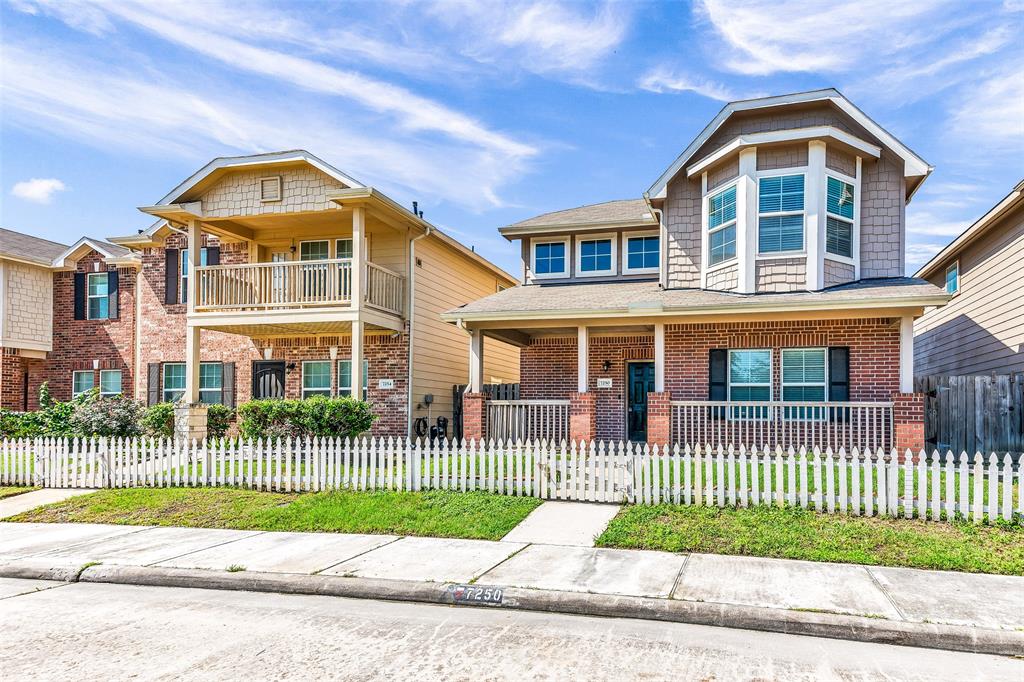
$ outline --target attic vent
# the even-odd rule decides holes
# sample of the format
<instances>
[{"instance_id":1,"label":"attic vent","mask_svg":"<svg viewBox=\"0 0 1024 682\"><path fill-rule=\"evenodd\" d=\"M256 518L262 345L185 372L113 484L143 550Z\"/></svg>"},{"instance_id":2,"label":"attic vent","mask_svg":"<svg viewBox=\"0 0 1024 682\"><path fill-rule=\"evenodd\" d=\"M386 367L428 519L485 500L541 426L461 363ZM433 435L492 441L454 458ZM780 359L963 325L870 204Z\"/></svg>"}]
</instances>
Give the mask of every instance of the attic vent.
<instances>
[{"instance_id":1,"label":"attic vent","mask_svg":"<svg viewBox=\"0 0 1024 682\"><path fill-rule=\"evenodd\" d=\"M259 179L260 187L260 200L264 202L277 201L281 200L281 176L275 176L273 177L267 177Z\"/></svg>"}]
</instances>

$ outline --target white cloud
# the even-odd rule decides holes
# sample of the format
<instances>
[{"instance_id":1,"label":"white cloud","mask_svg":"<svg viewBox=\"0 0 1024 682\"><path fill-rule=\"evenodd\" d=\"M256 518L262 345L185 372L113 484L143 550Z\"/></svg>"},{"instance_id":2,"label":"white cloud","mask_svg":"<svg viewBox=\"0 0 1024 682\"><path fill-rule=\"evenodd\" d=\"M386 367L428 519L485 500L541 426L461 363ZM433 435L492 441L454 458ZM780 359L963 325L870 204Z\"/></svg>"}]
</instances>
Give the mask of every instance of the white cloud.
<instances>
[{"instance_id":1,"label":"white cloud","mask_svg":"<svg viewBox=\"0 0 1024 682\"><path fill-rule=\"evenodd\" d=\"M906 247L906 263L908 272L913 273L926 263L940 251L944 248L944 244L920 243L908 243Z\"/></svg>"},{"instance_id":2,"label":"white cloud","mask_svg":"<svg viewBox=\"0 0 1024 682\"><path fill-rule=\"evenodd\" d=\"M49 204L57 192L64 191L66 188L63 182L56 178L33 178L29 180L17 182L13 187L11 191L12 195L19 198L36 203L43 204Z\"/></svg>"},{"instance_id":3,"label":"white cloud","mask_svg":"<svg viewBox=\"0 0 1024 682\"><path fill-rule=\"evenodd\" d=\"M724 85L707 79L685 75L667 66L662 65L651 70L639 79L637 85L640 89L657 93L674 93L691 92L712 99L725 102L741 99L730 89Z\"/></svg>"},{"instance_id":4,"label":"white cloud","mask_svg":"<svg viewBox=\"0 0 1024 682\"><path fill-rule=\"evenodd\" d=\"M987 74L981 74L975 85L966 89L954 106L952 114L952 131L957 134L967 136L975 147L998 150L1015 154L1024 149L1024 76L1024 58L1018 58L1004 63L1002 68Z\"/></svg>"}]
</instances>

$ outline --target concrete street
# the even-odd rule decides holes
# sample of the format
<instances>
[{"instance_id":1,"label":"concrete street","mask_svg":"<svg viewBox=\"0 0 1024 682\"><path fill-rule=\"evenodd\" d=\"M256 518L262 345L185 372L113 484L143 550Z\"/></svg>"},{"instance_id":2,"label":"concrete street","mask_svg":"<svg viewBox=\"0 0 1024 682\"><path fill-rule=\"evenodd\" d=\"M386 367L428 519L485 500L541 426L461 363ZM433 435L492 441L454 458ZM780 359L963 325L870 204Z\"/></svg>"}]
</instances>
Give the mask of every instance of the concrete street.
<instances>
[{"instance_id":1,"label":"concrete street","mask_svg":"<svg viewBox=\"0 0 1024 682\"><path fill-rule=\"evenodd\" d=\"M510 679L835 680L1022 680L1024 660L681 624L343 599L335 597L285 595L189 589L0 579L0 610L5 643L0 649L0 669L7 680L160 679L218 680L335 679L357 680Z\"/></svg>"}]
</instances>

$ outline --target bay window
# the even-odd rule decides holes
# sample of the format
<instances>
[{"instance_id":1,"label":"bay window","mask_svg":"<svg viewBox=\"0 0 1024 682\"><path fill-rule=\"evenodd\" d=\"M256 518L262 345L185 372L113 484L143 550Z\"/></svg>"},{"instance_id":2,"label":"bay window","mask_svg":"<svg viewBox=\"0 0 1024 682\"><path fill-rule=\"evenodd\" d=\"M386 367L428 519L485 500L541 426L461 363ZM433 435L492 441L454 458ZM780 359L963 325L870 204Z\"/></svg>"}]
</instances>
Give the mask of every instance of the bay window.
<instances>
[{"instance_id":1,"label":"bay window","mask_svg":"<svg viewBox=\"0 0 1024 682\"><path fill-rule=\"evenodd\" d=\"M758 213L758 253L775 253L798 252L804 250L804 175L793 175L764 177L759 180Z\"/></svg>"},{"instance_id":2,"label":"bay window","mask_svg":"<svg viewBox=\"0 0 1024 682\"><path fill-rule=\"evenodd\" d=\"M851 258L852 254L855 198L853 185L830 176L827 179L827 194L826 241L826 253Z\"/></svg>"},{"instance_id":3,"label":"bay window","mask_svg":"<svg viewBox=\"0 0 1024 682\"><path fill-rule=\"evenodd\" d=\"M708 209L708 263L713 266L736 257L736 187L733 186L710 197Z\"/></svg>"}]
</instances>

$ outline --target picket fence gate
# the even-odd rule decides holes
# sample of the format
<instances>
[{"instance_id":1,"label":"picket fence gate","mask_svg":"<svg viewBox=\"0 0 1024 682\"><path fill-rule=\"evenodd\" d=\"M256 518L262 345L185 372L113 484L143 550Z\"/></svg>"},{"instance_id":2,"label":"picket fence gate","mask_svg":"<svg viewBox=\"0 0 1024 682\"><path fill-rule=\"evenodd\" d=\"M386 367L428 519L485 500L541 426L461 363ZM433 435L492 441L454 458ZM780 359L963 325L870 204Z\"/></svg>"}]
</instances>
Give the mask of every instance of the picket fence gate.
<instances>
[{"instance_id":1,"label":"picket fence gate","mask_svg":"<svg viewBox=\"0 0 1024 682\"><path fill-rule=\"evenodd\" d=\"M1008 455L918 453L876 450L754 448L712 445L659 447L633 443L463 442L426 442L392 438L190 442L153 439L46 439L0 440L0 484L98 488L220 486L288 492L333 490L481 490L498 494L564 500L642 504L698 505L736 508L760 505L795 506L827 513L943 520L1020 521L1024 516L1024 500L1020 494L1023 466L1015 466Z\"/></svg>"}]
</instances>

